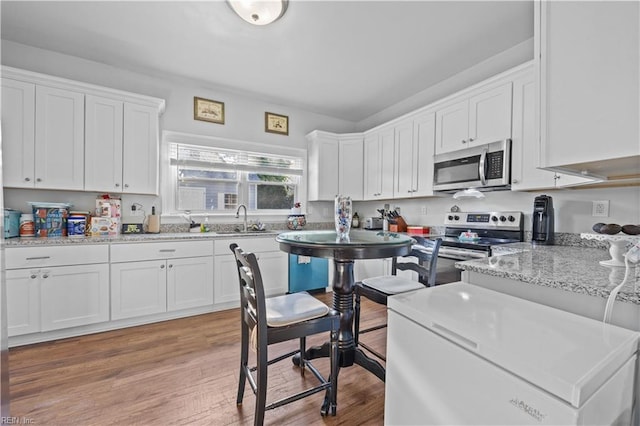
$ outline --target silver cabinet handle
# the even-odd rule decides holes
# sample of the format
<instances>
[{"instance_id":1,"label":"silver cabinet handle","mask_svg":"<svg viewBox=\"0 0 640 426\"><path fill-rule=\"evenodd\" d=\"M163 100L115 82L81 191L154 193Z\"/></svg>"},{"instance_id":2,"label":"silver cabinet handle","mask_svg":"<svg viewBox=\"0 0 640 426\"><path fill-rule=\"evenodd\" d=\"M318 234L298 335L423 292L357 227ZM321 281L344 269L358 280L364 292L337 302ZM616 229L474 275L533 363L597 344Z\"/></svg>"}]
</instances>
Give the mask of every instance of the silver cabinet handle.
<instances>
[{"instance_id":1,"label":"silver cabinet handle","mask_svg":"<svg viewBox=\"0 0 640 426\"><path fill-rule=\"evenodd\" d=\"M49 274L45 274L47 273L43 274L43 278L45 278L45 279L49 277Z\"/></svg>"},{"instance_id":2,"label":"silver cabinet handle","mask_svg":"<svg viewBox=\"0 0 640 426\"><path fill-rule=\"evenodd\" d=\"M166 268L165 267L165 265L163 264L159 267L162 269Z\"/></svg>"},{"instance_id":3,"label":"silver cabinet handle","mask_svg":"<svg viewBox=\"0 0 640 426\"><path fill-rule=\"evenodd\" d=\"M121 186L120 185L119 183L115 183L115 187L117 188Z\"/></svg>"},{"instance_id":4,"label":"silver cabinet handle","mask_svg":"<svg viewBox=\"0 0 640 426\"><path fill-rule=\"evenodd\" d=\"M466 144L468 142L466 140L462 140L461 142L462 144Z\"/></svg>"},{"instance_id":5,"label":"silver cabinet handle","mask_svg":"<svg viewBox=\"0 0 640 426\"><path fill-rule=\"evenodd\" d=\"M165 252L174 252L177 250L175 249L161 249L158 251L162 253Z\"/></svg>"},{"instance_id":6,"label":"silver cabinet handle","mask_svg":"<svg viewBox=\"0 0 640 426\"><path fill-rule=\"evenodd\" d=\"M124 185L125 188L129 188L129 185L127 184Z\"/></svg>"},{"instance_id":7,"label":"silver cabinet handle","mask_svg":"<svg viewBox=\"0 0 640 426\"><path fill-rule=\"evenodd\" d=\"M27 257L26 260L39 260L48 259L51 257L49 256L38 256L36 257Z\"/></svg>"},{"instance_id":8,"label":"silver cabinet handle","mask_svg":"<svg viewBox=\"0 0 640 426\"><path fill-rule=\"evenodd\" d=\"M36 178L36 182L40 182L43 180L40 178Z\"/></svg>"},{"instance_id":9,"label":"silver cabinet handle","mask_svg":"<svg viewBox=\"0 0 640 426\"><path fill-rule=\"evenodd\" d=\"M474 141L474 138L468 138L470 139L467 141L472 142Z\"/></svg>"},{"instance_id":10,"label":"silver cabinet handle","mask_svg":"<svg viewBox=\"0 0 640 426\"><path fill-rule=\"evenodd\" d=\"M33 279L37 278L37 275L35 274L33 274L29 276L31 277L29 278Z\"/></svg>"},{"instance_id":11,"label":"silver cabinet handle","mask_svg":"<svg viewBox=\"0 0 640 426\"><path fill-rule=\"evenodd\" d=\"M23 181L29 182L31 179L29 177L27 177L23 179L25 180Z\"/></svg>"},{"instance_id":12,"label":"silver cabinet handle","mask_svg":"<svg viewBox=\"0 0 640 426\"><path fill-rule=\"evenodd\" d=\"M169 264L168 268L169 266L169 269L173 268L173 265L171 264Z\"/></svg>"}]
</instances>

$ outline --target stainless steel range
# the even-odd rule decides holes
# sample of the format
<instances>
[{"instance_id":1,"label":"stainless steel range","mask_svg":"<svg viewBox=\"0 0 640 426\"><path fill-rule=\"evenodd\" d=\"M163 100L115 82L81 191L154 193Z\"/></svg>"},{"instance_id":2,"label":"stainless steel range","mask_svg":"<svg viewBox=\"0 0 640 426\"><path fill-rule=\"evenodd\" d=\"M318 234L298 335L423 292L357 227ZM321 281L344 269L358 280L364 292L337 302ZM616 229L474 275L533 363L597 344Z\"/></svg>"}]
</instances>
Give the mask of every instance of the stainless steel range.
<instances>
[{"instance_id":1,"label":"stainless steel range","mask_svg":"<svg viewBox=\"0 0 640 426\"><path fill-rule=\"evenodd\" d=\"M442 245L439 252L437 282L438 284L447 282L460 281L461 271L454 266L455 262L491 256L491 247L496 245L524 241L524 217L523 212L505 211L503 212L451 212L445 214L444 223L446 227Z\"/></svg>"}]
</instances>

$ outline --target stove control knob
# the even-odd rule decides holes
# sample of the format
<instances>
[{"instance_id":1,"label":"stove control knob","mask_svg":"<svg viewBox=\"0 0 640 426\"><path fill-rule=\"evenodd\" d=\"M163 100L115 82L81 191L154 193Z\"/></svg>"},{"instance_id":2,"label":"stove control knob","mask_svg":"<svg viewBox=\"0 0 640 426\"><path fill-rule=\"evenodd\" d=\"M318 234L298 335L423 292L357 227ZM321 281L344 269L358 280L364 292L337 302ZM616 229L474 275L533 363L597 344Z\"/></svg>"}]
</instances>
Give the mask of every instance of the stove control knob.
<instances>
[{"instance_id":1,"label":"stove control knob","mask_svg":"<svg viewBox=\"0 0 640 426\"><path fill-rule=\"evenodd\" d=\"M454 220L456 220L456 221L460 219L461 218L457 215L454 215Z\"/></svg>"},{"instance_id":2,"label":"stove control knob","mask_svg":"<svg viewBox=\"0 0 640 426\"><path fill-rule=\"evenodd\" d=\"M497 222L498 220L499 219L495 216L491 216L491 220L494 222Z\"/></svg>"},{"instance_id":3,"label":"stove control knob","mask_svg":"<svg viewBox=\"0 0 640 426\"><path fill-rule=\"evenodd\" d=\"M500 216L500 221L502 222L504 222L508 219L504 216Z\"/></svg>"},{"instance_id":4,"label":"stove control knob","mask_svg":"<svg viewBox=\"0 0 640 426\"><path fill-rule=\"evenodd\" d=\"M511 222L514 222L515 221L515 217L511 215L507 217L509 218L507 219Z\"/></svg>"}]
</instances>

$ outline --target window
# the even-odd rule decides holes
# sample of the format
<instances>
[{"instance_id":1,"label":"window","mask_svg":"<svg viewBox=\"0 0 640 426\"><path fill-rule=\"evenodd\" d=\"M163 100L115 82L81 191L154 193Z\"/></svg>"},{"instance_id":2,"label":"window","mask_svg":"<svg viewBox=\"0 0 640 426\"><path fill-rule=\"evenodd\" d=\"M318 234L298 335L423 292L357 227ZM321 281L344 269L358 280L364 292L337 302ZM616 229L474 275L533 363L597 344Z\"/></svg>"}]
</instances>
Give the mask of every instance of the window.
<instances>
[{"instance_id":1,"label":"window","mask_svg":"<svg viewBox=\"0 0 640 426\"><path fill-rule=\"evenodd\" d=\"M290 209L299 198L303 165L303 158L278 154L244 151L200 145L170 142L168 146L169 174L174 193L173 206L166 206L175 211L234 213L240 204L245 204L250 211L269 213L278 213Z\"/></svg>"}]
</instances>

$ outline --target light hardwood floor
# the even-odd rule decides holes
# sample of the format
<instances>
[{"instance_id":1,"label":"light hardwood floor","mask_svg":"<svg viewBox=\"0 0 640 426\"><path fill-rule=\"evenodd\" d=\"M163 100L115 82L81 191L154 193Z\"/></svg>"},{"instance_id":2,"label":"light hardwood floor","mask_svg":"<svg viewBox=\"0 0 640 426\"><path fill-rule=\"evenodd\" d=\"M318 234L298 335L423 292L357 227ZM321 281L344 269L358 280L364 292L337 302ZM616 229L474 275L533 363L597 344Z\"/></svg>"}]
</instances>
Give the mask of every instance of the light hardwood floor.
<instances>
[{"instance_id":1,"label":"light hardwood floor","mask_svg":"<svg viewBox=\"0 0 640 426\"><path fill-rule=\"evenodd\" d=\"M236 406L239 363L239 309L233 309L199 316L10 349L10 377L11 415L41 425L253 425L254 396L247 383L243 405ZM320 409L324 393L320 393L266 413L265 424L272 425L383 425L384 397L384 383L358 365L341 369L338 384L338 408L336 417L321 418ZM268 402L317 383L311 373L303 377L288 359L270 367ZM384 321L386 313L384 307L363 301L363 327ZM363 340L378 350L385 351L385 329L365 335ZM278 354L295 347L295 342L270 346L270 354ZM327 339L326 334L308 338L308 345L321 343ZM320 359L314 363L326 375L328 371L328 360ZM331 305L331 292L317 297Z\"/></svg>"}]
</instances>

